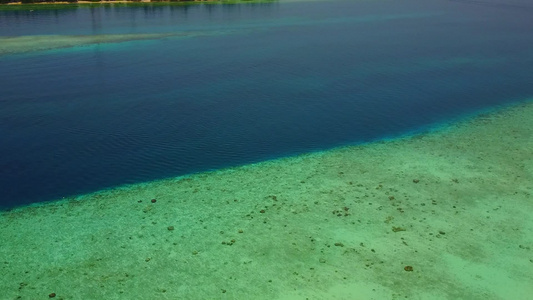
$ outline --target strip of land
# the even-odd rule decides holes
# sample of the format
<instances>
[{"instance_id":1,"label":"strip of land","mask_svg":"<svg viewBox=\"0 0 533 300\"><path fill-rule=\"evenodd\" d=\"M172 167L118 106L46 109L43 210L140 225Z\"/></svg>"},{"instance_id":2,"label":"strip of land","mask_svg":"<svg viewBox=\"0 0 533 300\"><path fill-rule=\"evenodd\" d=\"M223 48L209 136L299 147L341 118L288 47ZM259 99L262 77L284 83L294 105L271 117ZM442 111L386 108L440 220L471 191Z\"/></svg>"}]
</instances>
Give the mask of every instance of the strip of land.
<instances>
[{"instance_id":1,"label":"strip of land","mask_svg":"<svg viewBox=\"0 0 533 300\"><path fill-rule=\"evenodd\" d=\"M482 115L426 134L283 159L213 172L123 187L68 199L5 211L0 214L0 274L0 289L6 299L42 299L54 292L60 299L406 299L528 299L533 293L533 215L533 102L529 101L499 111Z\"/></svg>"},{"instance_id":2,"label":"strip of land","mask_svg":"<svg viewBox=\"0 0 533 300\"><path fill-rule=\"evenodd\" d=\"M50 1L46 0L42 1L36 0L16 1L4 0L0 0L0 5L32 5L36 4L43 5L48 5L83 4L94 4L135 3L190 3L207 2L230 3L244 3L267 2L272 2L277 0L105 0L97 1L99 0L91 1L80 0L62 1Z\"/></svg>"}]
</instances>

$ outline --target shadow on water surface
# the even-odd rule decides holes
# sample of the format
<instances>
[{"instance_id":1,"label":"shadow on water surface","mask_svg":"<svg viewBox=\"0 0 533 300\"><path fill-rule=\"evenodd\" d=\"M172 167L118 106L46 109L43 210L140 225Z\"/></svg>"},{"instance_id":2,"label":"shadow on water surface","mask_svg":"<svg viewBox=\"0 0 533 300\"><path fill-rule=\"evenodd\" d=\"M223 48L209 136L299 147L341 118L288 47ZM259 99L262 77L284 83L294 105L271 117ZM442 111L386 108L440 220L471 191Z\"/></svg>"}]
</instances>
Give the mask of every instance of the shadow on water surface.
<instances>
[{"instance_id":1,"label":"shadow on water surface","mask_svg":"<svg viewBox=\"0 0 533 300\"><path fill-rule=\"evenodd\" d=\"M264 18L274 13L279 4L277 0L269 1L238 3L217 3L213 4L173 2L167 3L130 3L86 5L40 5L23 8L11 9L0 7L0 29L0 36L18 36L42 34L69 34L73 33L90 34L98 34L113 33L125 24L130 24L125 30L145 32L160 29L165 30L162 25L167 26L172 23L186 27L196 24L205 24L219 22L227 22L236 17L247 18L258 16ZM94 30L88 31L83 30L89 25ZM72 27L70 23L78 23ZM173 30L180 29L174 26Z\"/></svg>"}]
</instances>

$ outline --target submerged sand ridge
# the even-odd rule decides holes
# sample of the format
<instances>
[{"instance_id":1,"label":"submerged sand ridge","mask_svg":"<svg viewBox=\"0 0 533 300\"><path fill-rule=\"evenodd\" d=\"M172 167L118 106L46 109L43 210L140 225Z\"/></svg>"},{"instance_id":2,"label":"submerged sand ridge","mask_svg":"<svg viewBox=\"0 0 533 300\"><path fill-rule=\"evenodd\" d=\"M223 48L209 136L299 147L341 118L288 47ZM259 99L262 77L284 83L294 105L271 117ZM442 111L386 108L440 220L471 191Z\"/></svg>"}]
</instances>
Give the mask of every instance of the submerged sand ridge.
<instances>
[{"instance_id":1,"label":"submerged sand ridge","mask_svg":"<svg viewBox=\"0 0 533 300\"><path fill-rule=\"evenodd\" d=\"M0 55L22 53L72 47L104 43L115 43L138 40L156 39L174 36L177 34L109 34L105 35L49 35L31 36L9 37L0 37Z\"/></svg>"},{"instance_id":2,"label":"submerged sand ridge","mask_svg":"<svg viewBox=\"0 0 533 300\"><path fill-rule=\"evenodd\" d=\"M492 114L486 114L433 133L272 161L214 172L119 188L55 202L14 209L0 214L1 289L7 299L40 299L53 292L60 299L407 299L528 299L533 292L533 221L532 212L533 168L533 103L530 101Z\"/></svg>"},{"instance_id":3,"label":"submerged sand ridge","mask_svg":"<svg viewBox=\"0 0 533 300\"><path fill-rule=\"evenodd\" d=\"M195 37L200 36L225 34L230 31L194 32L190 32L156 33L141 34L143 33L129 34L73 35L40 35L9 37L4 37L0 36L0 56L4 55L26 53L65 48L80 47L101 44L107 44L128 42L170 38Z\"/></svg>"}]
</instances>

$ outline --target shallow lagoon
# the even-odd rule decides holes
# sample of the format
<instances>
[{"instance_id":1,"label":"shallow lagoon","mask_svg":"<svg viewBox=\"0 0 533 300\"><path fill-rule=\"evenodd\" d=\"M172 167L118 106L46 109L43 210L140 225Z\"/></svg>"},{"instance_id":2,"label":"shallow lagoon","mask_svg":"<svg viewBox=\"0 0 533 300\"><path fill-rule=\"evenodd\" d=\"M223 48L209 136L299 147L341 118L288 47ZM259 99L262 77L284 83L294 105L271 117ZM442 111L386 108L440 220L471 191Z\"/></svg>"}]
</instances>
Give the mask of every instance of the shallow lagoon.
<instances>
[{"instance_id":1,"label":"shallow lagoon","mask_svg":"<svg viewBox=\"0 0 533 300\"><path fill-rule=\"evenodd\" d=\"M27 10L23 8L0 10L0 206L0 258L0 288L7 299L39 299L55 293L59 299L527 299L533 292L532 254L533 108L531 102L533 22L527 2L437 1L283 1L232 5L111 5Z\"/></svg>"},{"instance_id":2,"label":"shallow lagoon","mask_svg":"<svg viewBox=\"0 0 533 300\"><path fill-rule=\"evenodd\" d=\"M533 167L533 105L531 101L453 125L439 131L396 140L349 147L184 177L133 185L0 212L0 223L1 289L6 299L39 299L54 293L61 299L414 299L528 299L532 293L533 236L532 197Z\"/></svg>"}]
</instances>

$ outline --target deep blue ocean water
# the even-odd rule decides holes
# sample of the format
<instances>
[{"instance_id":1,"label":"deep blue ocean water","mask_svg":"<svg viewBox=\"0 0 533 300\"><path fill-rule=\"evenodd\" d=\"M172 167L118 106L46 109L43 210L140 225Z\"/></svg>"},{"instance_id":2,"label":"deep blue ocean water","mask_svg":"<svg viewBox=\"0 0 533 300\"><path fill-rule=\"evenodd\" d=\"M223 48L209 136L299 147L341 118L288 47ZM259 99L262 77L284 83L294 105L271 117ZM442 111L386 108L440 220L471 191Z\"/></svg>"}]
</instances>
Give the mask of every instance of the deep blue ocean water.
<instances>
[{"instance_id":1,"label":"deep blue ocean water","mask_svg":"<svg viewBox=\"0 0 533 300\"><path fill-rule=\"evenodd\" d=\"M345 145L356 144L425 130L429 127L488 108L523 100L533 95L533 9L526 1L462 1L430 0L382 1L333 0L229 5L76 7L68 9L0 11L0 36L57 35L93 35L155 33L179 33L185 36L83 46L0 56L0 206L5 208L64 197L130 183L141 182L254 162Z\"/></svg>"}]
</instances>

